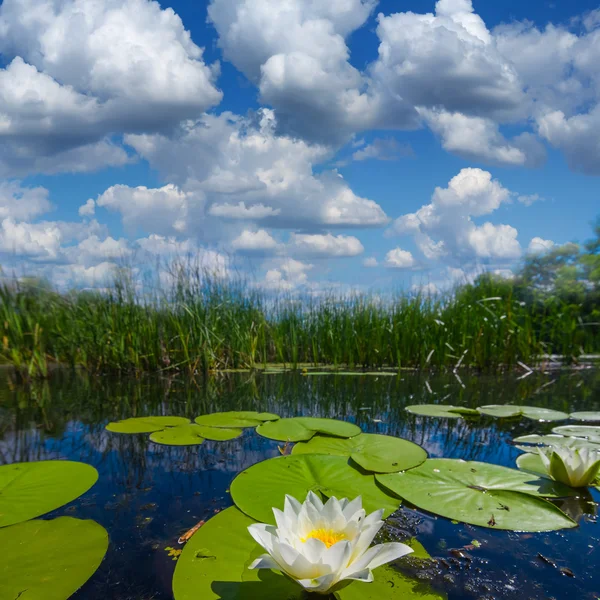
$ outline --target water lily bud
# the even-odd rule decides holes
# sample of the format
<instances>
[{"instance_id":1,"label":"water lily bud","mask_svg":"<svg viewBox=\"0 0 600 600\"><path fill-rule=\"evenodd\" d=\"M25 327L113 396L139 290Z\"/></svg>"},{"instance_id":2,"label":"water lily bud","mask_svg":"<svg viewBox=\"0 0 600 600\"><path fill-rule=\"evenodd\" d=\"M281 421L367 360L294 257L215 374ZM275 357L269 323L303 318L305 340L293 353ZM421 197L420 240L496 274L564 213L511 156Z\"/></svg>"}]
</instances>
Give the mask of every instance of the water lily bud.
<instances>
[{"instance_id":1,"label":"water lily bud","mask_svg":"<svg viewBox=\"0 0 600 600\"><path fill-rule=\"evenodd\" d=\"M598 478L600 471L600 453L593 450L559 446L553 446L548 449L539 449L539 453L546 469L551 478L557 481L573 487L585 487L590 485Z\"/></svg>"},{"instance_id":2,"label":"water lily bud","mask_svg":"<svg viewBox=\"0 0 600 600\"><path fill-rule=\"evenodd\" d=\"M308 591L319 594L328 594L342 582L358 581L373 582L372 570L412 552L410 547L400 543L387 543L369 547L382 525L383 510L377 511L368 516L362 506L361 496L354 500L330 498L325 505L314 492L310 492L302 505L295 498L286 495L283 512L273 508L277 526L254 524L248 528L251 535L267 552L252 563L249 568L254 569L266 568L279 570L296 581Z\"/></svg>"}]
</instances>

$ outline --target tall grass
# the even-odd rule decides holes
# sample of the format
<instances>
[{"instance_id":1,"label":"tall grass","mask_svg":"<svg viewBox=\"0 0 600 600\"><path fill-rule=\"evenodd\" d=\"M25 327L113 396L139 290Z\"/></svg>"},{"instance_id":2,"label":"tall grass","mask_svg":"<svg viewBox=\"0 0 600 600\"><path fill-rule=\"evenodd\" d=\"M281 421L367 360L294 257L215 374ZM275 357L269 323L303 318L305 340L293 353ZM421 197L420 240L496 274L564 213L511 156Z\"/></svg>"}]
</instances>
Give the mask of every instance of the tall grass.
<instances>
[{"instance_id":1,"label":"tall grass","mask_svg":"<svg viewBox=\"0 0 600 600\"><path fill-rule=\"evenodd\" d=\"M92 373L129 373L182 371L193 374L217 370L254 368L278 362L292 367L318 365L352 368L444 368L469 367L484 370L508 369L520 362L533 366L543 355L556 353L573 362L580 354L600 352L600 327L587 322L580 306L553 299L544 303L526 304L515 299L512 283L484 277L445 296L412 296L399 293L384 298L374 295L327 295L316 298L301 298L286 294L268 294L251 285L235 279L223 279L197 269L179 269L168 292L141 293L126 277L121 277L100 294L83 291L64 294L48 289L12 282L0 286L0 359L13 366L23 378L46 377L50 362L82 367Z\"/></svg>"}]
</instances>

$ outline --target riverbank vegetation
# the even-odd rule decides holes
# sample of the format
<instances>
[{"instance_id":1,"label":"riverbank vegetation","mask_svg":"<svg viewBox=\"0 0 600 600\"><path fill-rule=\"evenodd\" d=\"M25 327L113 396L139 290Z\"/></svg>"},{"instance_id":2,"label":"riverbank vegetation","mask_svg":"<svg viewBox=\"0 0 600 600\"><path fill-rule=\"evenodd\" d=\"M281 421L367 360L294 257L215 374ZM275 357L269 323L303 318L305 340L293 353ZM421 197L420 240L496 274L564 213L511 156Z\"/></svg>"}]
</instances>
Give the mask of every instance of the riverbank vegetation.
<instances>
[{"instance_id":1,"label":"riverbank vegetation","mask_svg":"<svg viewBox=\"0 0 600 600\"><path fill-rule=\"evenodd\" d=\"M372 294L297 296L290 293L268 293L245 281L219 277L196 267L182 259L171 265L174 283L169 290L141 296L125 271L103 292L77 291L61 294L47 285L25 281L4 283L0 288L0 357L4 363L13 365L24 379L47 376L52 362L85 369L92 373L128 373L184 371L193 374L217 370L264 368L274 363L291 367L324 365L353 369L450 368L469 367L484 370L510 369L520 363L531 366L555 354L572 363L582 355L600 353L600 220L593 240L584 245L567 244L538 255L528 255L513 279L509 280L485 273L443 295L402 294L380 295Z\"/></svg>"}]
</instances>

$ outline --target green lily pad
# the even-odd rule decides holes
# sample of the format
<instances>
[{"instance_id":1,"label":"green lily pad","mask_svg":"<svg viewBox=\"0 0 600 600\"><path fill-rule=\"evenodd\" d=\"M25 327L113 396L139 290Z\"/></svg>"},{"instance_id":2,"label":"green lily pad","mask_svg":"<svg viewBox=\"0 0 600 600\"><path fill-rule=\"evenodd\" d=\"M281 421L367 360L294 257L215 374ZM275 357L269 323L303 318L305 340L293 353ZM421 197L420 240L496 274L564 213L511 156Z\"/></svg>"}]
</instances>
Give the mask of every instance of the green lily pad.
<instances>
[{"instance_id":1,"label":"green lily pad","mask_svg":"<svg viewBox=\"0 0 600 600\"><path fill-rule=\"evenodd\" d=\"M150 440L158 444L179 446L198 445L202 444L205 439L220 441L225 441L237 438L242 434L243 429L233 429L201 426L196 424L188 424L170 428L165 430L156 432L150 435Z\"/></svg>"},{"instance_id":2,"label":"green lily pad","mask_svg":"<svg viewBox=\"0 0 600 600\"><path fill-rule=\"evenodd\" d=\"M390 473L412 468L424 462L427 457L426 451L416 444L400 438L383 435L363 433L350 439L343 439L320 436L315 436L308 442L295 444L292 454L325 454L349 457L365 470L380 473Z\"/></svg>"},{"instance_id":3,"label":"green lily pad","mask_svg":"<svg viewBox=\"0 0 600 600\"><path fill-rule=\"evenodd\" d=\"M600 444L583 438L569 437L554 434L552 435L527 435L516 438L512 441L521 444L533 444L530 446L525 446L519 445L518 448L527 452L537 453L538 446L562 446L574 448L588 448L594 450L600 450Z\"/></svg>"},{"instance_id":4,"label":"green lily pad","mask_svg":"<svg viewBox=\"0 0 600 600\"><path fill-rule=\"evenodd\" d=\"M378 482L417 507L450 519L484 527L521 531L547 531L575 527L576 523L552 504L538 496L559 497L571 495L572 489L544 479L534 479L528 474L501 466L478 462L469 462L451 459L429 459L417 468L401 473L376 476Z\"/></svg>"},{"instance_id":5,"label":"green lily pad","mask_svg":"<svg viewBox=\"0 0 600 600\"><path fill-rule=\"evenodd\" d=\"M296 417L265 423L261 425L257 428L257 433L262 436L272 440L288 442L309 441L316 433L344 438L348 438L356 436L361 433L361 429L357 426L349 422L330 419L307 417Z\"/></svg>"},{"instance_id":6,"label":"green lily pad","mask_svg":"<svg viewBox=\"0 0 600 600\"><path fill-rule=\"evenodd\" d=\"M57 460L25 463L17 463L0 466L0 527L4 527L32 519L54 510L74 500L89 490L98 479L98 473L94 467L83 463Z\"/></svg>"},{"instance_id":7,"label":"green lily pad","mask_svg":"<svg viewBox=\"0 0 600 600\"><path fill-rule=\"evenodd\" d=\"M464 416L479 416L479 412L477 410L464 407L460 407L451 405L425 404L420 405L410 405L405 408L406 411L421 416L445 418L460 418Z\"/></svg>"},{"instance_id":8,"label":"green lily pad","mask_svg":"<svg viewBox=\"0 0 600 600\"><path fill-rule=\"evenodd\" d=\"M150 417L129 418L121 421L108 423L106 430L116 433L129 434L151 433L162 430L168 427L173 427L190 423L189 419L181 417L167 416L148 416Z\"/></svg>"},{"instance_id":9,"label":"green lily pad","mask_svg":"<svg viewBox=\"0 0 600 600\"><path fill-rule=\"evenodd\" d=\"M570 418L574 420L592 422L600 421L600 411L586 411L582 412L577 412L571 413Z\"/></svg>"},{"instance_id":10,"label":"green lily pad","mask_svg":"<svg viewBox=\"0 0 600 600\"><path fill-rule=\"evenodd\" d=\"M92 520L83 520L67 517L62 517L48 521L36 520L24 522L0 530L0 548L4 549L0 566L0 598L26 600L65 600L72 596L94 573L100 565L108 547L108 533L102 526Z\"/></svg>"},{"instance_id":11,"label":"green lily pad","mask_svg":"<svg viewBox=\"0 0 600 600\"><path fill-rule=\"evenodd\" d=\"M229 412L222 412L203 415L196 418L195 421L198 425L220 428L245 428L256 427L264 422L276 421L280 416L270 413L261 413L253 411L231 411Z\"/></svg>"},{"instance_id":12,"label":"green lily pad","mask_svg":"<svg viewBox=\"0 0 600 600\"><path fill-rule=\"evenodd\" d=\"M539 453L527 453L518 457L516 462L519 469L533 473L547 479L552 480L545 467ZM594 483L594 487L600 490L600 481L598 478Z\"/></svg>"},{"instance_id":13,"label":"green lily pad","mask_svg":"<svg viewBox=\"0 0 600 600\"><path fill-rule=\"evenodd\" d=\"M563 412L549 409L529 406L507 405L487 405L477 409L480 413L489 416L500 418L509 418L521 416L534 420L541 421L554 421L565 420L569 418L568 414Z\"/></svg>"},{"instance_id":14,"label":"green lily pad","mask_svg":"<svg viewBox=\"0 0 600 600\"><path fill-rule=\"evenodd\" d=\"M560 435L587 438L588 440L600 443L600 426L572 425L566 425L553 428L552 432Z\"/></svg>"},{"instance_id":15,"label":"green lily pad","mask_svg":"<svg viewBox=\"0 0 600 600\"><path fill-rule=\"evenodd\" d=\"M187 543L177 563L173 580L173 592L175 600L263 600L302 600L307 596L298 584L274 570L248 570L249 565L265 551L249 535L247 529L254 521L235 507L231 507L211 518ZM340 600L378 600L382 598L393 600L443 600L444 596L435 593L423 582L410 578L386 565L374 570L375 581L367 585L356 581L335 595ZM427 556L422 551L419 556Z\"/></svg>"},{"instance_id":16,"label":"green lily pad","mask_svg":"<svg viewBox=\"0 0 600 600\"><path fill-rule=\"evenodd\" d=\"M303 502L310 490L326 498L332 497L353 499L362 494L363 506L369 512L384 508L386 516L397 510L400 505L400 500L388 494L377 485L373 475L365 474L349 465L346 457L308 454L306 455L290 455L270 459L254 465L241 473L235 478L230 487L231 495L237 507L251 517L262 523L274 523L272 507L283 509L284 497L286 493Z\"/></svg>"}]
</instances>

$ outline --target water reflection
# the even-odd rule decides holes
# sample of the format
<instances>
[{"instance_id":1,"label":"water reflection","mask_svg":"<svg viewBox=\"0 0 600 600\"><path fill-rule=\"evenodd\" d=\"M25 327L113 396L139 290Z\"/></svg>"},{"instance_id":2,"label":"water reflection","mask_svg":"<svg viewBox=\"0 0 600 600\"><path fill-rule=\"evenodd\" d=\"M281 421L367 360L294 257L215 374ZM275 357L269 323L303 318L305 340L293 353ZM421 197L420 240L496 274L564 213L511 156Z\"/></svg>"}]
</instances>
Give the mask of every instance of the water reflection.
<instances>
[{"instance_id":1,"label":"water reflection","mask_svg":"<svg viewBox=\"0 0 600 600\"><path fill-rule=\"evenodd\" d=\"M409 414L404 409L408 404L442 402L472 407L501 403L527 404L567 411L600 409L600 374L594 370L535 373L522 380L511 374L498 378L445 374L433 377L407 372L398 377L305 377L299 374L268 375L234 374L194 382L181 377L158 379L91 378L79 373L56 372L52 380L26 388L12 385L7 372L0 372L0 463L65 458L93 464L100 472L99 483L78 502L55 513L99 520L111 533L111 548L99 572L75 597L80 600L168 599L174 563L163 548L174 545L179 534L232 503L227 489L237 473L255 463L278 454L277 444L247 430L241 438L227 442L208 442L196 447L169 447L152 444L146 435L130 436L107 433L103 428L108 421L134 416L165 414L190 417L221 410L255 410L275 412L283 416L309 415L348 419L360 425L364 431L405 437L423 446L431 456L461 458L514 466L519 451L509 442L517 435L550 432L552 426L523 419L500 421L489 418L474 420L429 419ZM423 575L447 590L450 598L566 598L570 595L585 600L595 598L593 579L598 559L597 491L563 502L562 508L582 524L577 530L547 534L520 534L478 529L406 509L395 516L390 529L415 535L440 562ZM450 551L468 546L469 560ZM537 555L549 556L557 568L540 560ZM572 569L575 579L563 574L562 567Z\"/></svg>"}]
</instances>

